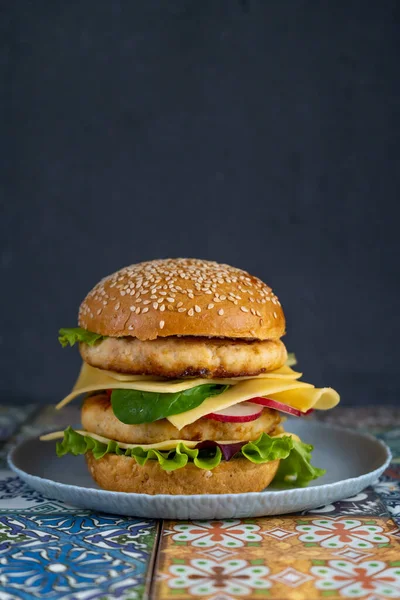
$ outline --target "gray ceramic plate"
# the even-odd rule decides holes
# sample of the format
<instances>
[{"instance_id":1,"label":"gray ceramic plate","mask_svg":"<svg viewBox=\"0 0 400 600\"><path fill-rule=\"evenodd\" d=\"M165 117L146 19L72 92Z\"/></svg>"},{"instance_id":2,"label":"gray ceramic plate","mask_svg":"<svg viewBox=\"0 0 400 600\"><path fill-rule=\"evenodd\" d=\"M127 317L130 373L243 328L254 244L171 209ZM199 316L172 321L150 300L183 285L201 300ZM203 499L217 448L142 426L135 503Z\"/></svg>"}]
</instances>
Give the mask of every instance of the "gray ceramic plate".
<instances>
[{"instance_id":1,"label":"gray ceramic plate","mask_svg":"<svg viewBox=\"0 0 400 600\"><path fill-rule=\"evenodd\" d=\"M313 463L326 469L327 473L308 487L285 490L269 489L259 493L215 495L176 496L164 495L152 496L144 494L113 492L100 489L90 477L83 457L66 456L62 458L56 458L54 443L41 442L37 439L26 440L11 451L8 459L10 467L30 486L49 498L57 499L78 507L128 516L174 519L205 519L261 516L287 513L316 508L356 494L377 480L391 460L390 451L385 444L369 435L308 420L288 419L286 429L297 434L305 441L314 445Z\"/></svg>"}]
</instances>

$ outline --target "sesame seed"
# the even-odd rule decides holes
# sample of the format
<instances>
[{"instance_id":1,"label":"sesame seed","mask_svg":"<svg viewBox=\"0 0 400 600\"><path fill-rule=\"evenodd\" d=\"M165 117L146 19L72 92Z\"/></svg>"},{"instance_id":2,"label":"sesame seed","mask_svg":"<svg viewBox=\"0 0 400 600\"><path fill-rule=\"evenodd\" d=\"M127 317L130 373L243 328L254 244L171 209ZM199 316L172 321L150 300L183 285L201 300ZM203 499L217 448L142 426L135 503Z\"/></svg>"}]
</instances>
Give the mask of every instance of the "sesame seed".
<instances>
[{"instance_id":1,"label":"sesame seed","mask_svg":"<svg viewBox=\"0 0 400 600\"><path fill-rule=\"evenodd\" d=\"M165 310L165 306L163 303L159 308L160 312L163 312Z\"/></svg>"},{"instance_id":2,"label":"sesame seed","mask_svg":"<svg viewBox=\"0 0 400 600\"><path fill-rule=\"evenodd\" d=\"M218 315L222 316L224 314L224 310L222 308L218 311Z\"/></svg>"},{"instance_id":3,"label":"sesame seed","mask_svg":"<svg viewBox=\"0 0 400 600\"><path fill-rule=\"evenodd\" d=\"M279 300L269 287L259 280L236 268L214 262L191 259L167 259L147 262L129 266L101 280L87 296L96 305L95 313L99 306L107 306L107 301L114 301L113 309L118 310L118 292L122 297L130 294L136 307L130 312L143 311L147 304L157 310L165 300L168 304L166 310L173 311L176 300L175 293L184 294L193 301L198 295L207 294L211 296L209 306L228 300L245 312L260 316L259 311L245 307L244 311L239 304L243 296L251 303L264 304L271 301L275 306L280 306ZM93 317L93 313L85 300L81 305L79 313L83 326L89 327L89 319ZM193 316L200 306L196 304L188 312L189 316ZM183 303L176 303L176 311L183 307ZM116 288L116 296L110 293L111 288Z\"/></svg>"},{"instance_id":4,"label":"sesame seed","mask_svg":"<svg viewBox=\"0 0 400 600\"><path fill-rule=\"evenodd\" d=\"M144 309L143 307L142 314L145 313L146 313L150 310L148 309L150 308L146 307Z\"/></svg>"},{"instance_id":5,"label":"sesame seed","mask_svg":"<svg viewBox=\"0 0 400 600\"><path fill-rule=\"evenodd\" d=\"M182 307L178 309L178 312L181 313L186 311L188 309L184 308L182 308Z\"/></svg>"},{"instance_id":6,"label":"sesame seed","mask_svg":"<svg viewBox=\"0 0 400 600\"><path fill-rule=\"evenodd\" d=\"M120 306L120 302L118 302L116 303L114 308L116 309L114 310L119 310Z\"/></svg>"},{"instance_id":7,"label":"sesame seed","mask_svg":"<svg viewBox=\"0 0 400 600\"><path fill-rule=\"evenodd\" d=\"M135 312L136 310L136 306L130 306L130 311Z\"/></svg>"},{"instance_id":8,"label":"sesame seed","mask_svg":"<svg viewBox=\"0 0 400 600\"><path fill-rule=\"evenodd\" d=\"M133 330L134 328L134 326L133 325L129 325L128 328L129 330Z\"/></svg>"},{"instance_id":9,"label":"sesame seed","mask_svg":"<svg viewBox=\"0 0 400 600\"><path fill-rule=\"evenodd\" d=\"M208 303L207 309L211 309L214 308L214 304L210 303L209 305Z\"/></svg>"},{"instance_id":10,"label":"sesame seed","mask_svg":"<svg viewBox=\"0 0 400 600\"><path fill-rule=\"evenodd\" d=\"M141 310L141 308L139 307L137 307L135 312L137 313L135 314L140 314Z\"/></svg>"},{"instance_id":11,"label":"sesame seed","mask_svg":"<svg viewBox=\"0 0 400 600\"><path fill-rule=\"evenodd\" d=\"M261 317L261 315L260 311L256 310L256 312L257 316Z\"/></svg>"},{"instance_id":12,"label":"sesame seed","mask_svg":"<svg viewBox=\"0 0 400 600\"><path fill-rule=\"evenodd\" d=\"M102 311L101 307L100 309L97 310L97 315L100 315Z\"/></svg>"},{"instance_id":13,"label":"sesame seed","mask_svg":"<svg viewBox=\"0 0 400 600\"><path fill-rule=\"evenodd\" d=\"M199 313L201 312L201 308L197 305L195 305L195 310L198 314Z\"/></svg>"},{"instance_id":14,"label":"sesame seed","mask_svg":"<svg viewBox=\"0 0 400 600\"><path fill-rule=\"evenodd\" d=\"M273 315L276 320L278 316L276 312L274 312Z\"/></svg>"},{"instance_id":15,"label":"sesame seed","mask_svg":"<svg viewBox=\"0 0 400 600\"><path fill-rule=\"evenodd\" d=\"M242 311L248 313L249 311L249 309L245 308L247 307L242 306L240 307Z\"/></svg>"},{"instance_id":16,"label":"sesame seed","mask_svg":"<svg viewBox=\"0 0 400 600\"><path fill-rule=\"evenodd\" d=\"M165 321L161 320L159 323L160 330L161 329L163 329L165 324Z\"/></svg>"}]
</instances>

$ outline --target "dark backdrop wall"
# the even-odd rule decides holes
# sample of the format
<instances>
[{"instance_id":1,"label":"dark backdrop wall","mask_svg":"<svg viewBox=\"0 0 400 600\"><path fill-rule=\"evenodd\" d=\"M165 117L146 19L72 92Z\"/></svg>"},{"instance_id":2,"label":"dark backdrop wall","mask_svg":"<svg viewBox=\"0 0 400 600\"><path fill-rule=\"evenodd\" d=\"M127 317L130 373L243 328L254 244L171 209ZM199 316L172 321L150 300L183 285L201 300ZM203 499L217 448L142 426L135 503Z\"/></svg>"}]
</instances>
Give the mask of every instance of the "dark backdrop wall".
<instances>
[{"instance_id":1,"label":"dark backdrop wall","mask_svg":"<svg viewBox=\"0 0 400 600\"><path fill-rule=\"evenodd\" d=\"M80 361L76 350L61 350L56 339L58 327L75 325L79 301L100 277L135 261L168 256L196 256L232 263L262 277L278 292L288 318L287 347L296 352L307 380L337 387L346 403L397 403L400 345L396 335L399 329L399 84L400 7L398 1L344 2L196 0L96 1L83 2L11 0L2 3L1 28L2 112L1 163L4 170L1 205L0 389L2 400L54 402L71 387Z\"/></svg>"}]
</instances>

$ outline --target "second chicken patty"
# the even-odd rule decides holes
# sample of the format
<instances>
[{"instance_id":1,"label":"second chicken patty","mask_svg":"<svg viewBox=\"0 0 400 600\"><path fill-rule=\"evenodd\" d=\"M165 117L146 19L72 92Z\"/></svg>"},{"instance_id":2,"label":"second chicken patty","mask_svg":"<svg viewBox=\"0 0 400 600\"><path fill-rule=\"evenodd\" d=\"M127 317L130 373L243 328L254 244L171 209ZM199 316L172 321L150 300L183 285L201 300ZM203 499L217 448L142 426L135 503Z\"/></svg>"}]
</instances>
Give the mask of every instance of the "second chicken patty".
<instances>
[{"instance_id":1,"label":"second chicken patty","mask_svg":"<svg viewBox=\"0 0 400 600\"><path fill-rule=\"evenodd\" d=\"M220 441L227 440L249 441L257 439L263 432L270 433L277 427L281 420L278 412L268 408L264 408L260 417L254 421L242 423L227 423L204 418L198 420L180 430L173 426L166 418L150 423L135 425L124 424L116 418L113 412L109 398L106 394L98 394L85 399L82 409L82 425L86 431L118 441L128 443L149 444L174 439L193 440L197 441L210 440Z\"/></svg>"}]
</instances>

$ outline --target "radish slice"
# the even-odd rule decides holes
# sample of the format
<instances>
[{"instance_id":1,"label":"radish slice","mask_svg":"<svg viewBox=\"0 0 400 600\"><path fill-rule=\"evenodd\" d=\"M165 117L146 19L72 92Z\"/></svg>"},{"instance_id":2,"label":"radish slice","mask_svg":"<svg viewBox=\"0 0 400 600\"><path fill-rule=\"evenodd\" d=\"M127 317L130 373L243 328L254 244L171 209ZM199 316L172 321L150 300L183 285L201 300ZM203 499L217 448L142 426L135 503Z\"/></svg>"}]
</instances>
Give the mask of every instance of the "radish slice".
<instances>
[{"instance_id":1,"label":"radish slice","mask_svg":"<svg viewBox=\"0 0 400 600\"><path fill-rule=\"evenodd\" d=\"M289 414L299 417L310 414L314 410L312 409L305 412L302 412L299 410L272 399L260 397L251 398L251 402L257 404Z\"/></svg>"},{"instance_id":2,"label":"radish slice","mask_svg":"<svg viewBox=\"0 0 400 600\"><path fill-rule=\"evenodd\" d=\"M223 409L214 413L210 413L203 417L210 419L223 422L236 422L236 423L253 421L260 417L263 409L258 403L246 402L242 402L227 408Z\"/></svg>"}]
</instances>

